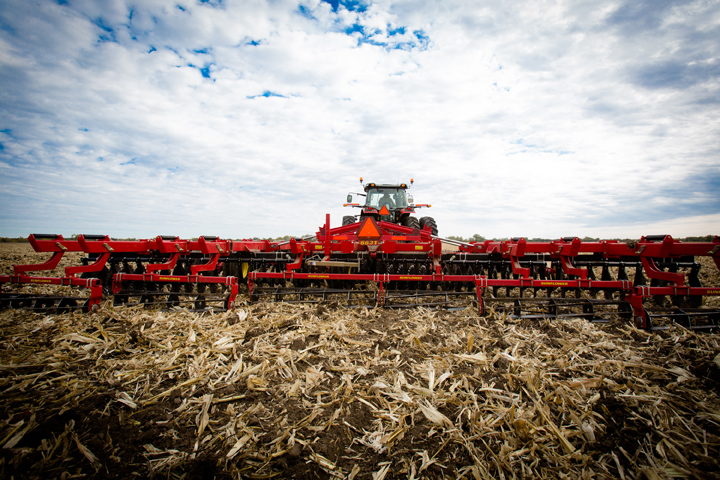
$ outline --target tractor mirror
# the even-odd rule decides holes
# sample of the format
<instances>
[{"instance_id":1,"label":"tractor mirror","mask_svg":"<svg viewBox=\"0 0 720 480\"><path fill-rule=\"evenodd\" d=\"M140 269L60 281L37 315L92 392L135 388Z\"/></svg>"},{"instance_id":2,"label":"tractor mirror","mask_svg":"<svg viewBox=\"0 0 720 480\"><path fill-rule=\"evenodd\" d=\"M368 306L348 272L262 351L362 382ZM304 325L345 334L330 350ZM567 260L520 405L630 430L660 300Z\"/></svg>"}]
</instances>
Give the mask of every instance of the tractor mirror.
<instances>
[{"instance_id":1,"label":"tractor mirror","mask_svg":"<svg viewBox=\"0 0 720 480\"><path fill-rule=\"evenodd\" d=\"M410 203L410 204L414 203L414 201L412 195L409 195L408 198L408 203Z\"/></svg>"},{"instance_id":2,"label":"tractor mirror","mask_svg":"<svg viewBox=\"0 0 720 480\"><path fill-rule=\"evenodd\" d=\"M353 195L349 194L347 196L347 203L352 203L352 196Z\"/></svg>"}]
</instances>

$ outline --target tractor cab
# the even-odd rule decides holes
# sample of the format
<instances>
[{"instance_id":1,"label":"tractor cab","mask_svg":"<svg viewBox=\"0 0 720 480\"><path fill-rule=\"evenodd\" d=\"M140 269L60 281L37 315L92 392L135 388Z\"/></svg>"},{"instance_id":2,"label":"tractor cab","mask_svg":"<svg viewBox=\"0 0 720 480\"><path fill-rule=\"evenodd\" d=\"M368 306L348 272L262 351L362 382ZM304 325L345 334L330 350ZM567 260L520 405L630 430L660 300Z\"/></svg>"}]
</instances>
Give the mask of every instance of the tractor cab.
<instances>
[{"instance_id":1,"label":"tractor cab","mask_svg":"<svg viewBox=\"0 0 720 480\"><path fill-rule=\"evenodd\" d=\"M404 209L408 207L408 196L407 195L404 186L368 186L365 188L366 194L366 202L365 207L380 210L384 206L391 211L398 209ZM409 200L412 201L412 196Z\"/></svg>"},{"instance_id":2,"label":"tractor cab","mask_svg":"<svg viewBox=\"0 0 720 480\"><path fill-rule=\"evenodd\" d=\"M422 217L419 221L414 215L417 208L431 206L426 204L414 204L413 197L407 194L407 190L410 186L404 183L397 185L381 185L373 183L362 184L363 180L361 177L360 181L365 193L354 193L356 195L365 197L365 204L353 203L353 193L348 194L346 206L361 208L360 216L343 216L343 225L351 224L371 215L377 221L383 221L420 229L427 223L431 230L433 235L437 235L437 227L434 220L430 217Z\"/></svg>"}]
</instances>

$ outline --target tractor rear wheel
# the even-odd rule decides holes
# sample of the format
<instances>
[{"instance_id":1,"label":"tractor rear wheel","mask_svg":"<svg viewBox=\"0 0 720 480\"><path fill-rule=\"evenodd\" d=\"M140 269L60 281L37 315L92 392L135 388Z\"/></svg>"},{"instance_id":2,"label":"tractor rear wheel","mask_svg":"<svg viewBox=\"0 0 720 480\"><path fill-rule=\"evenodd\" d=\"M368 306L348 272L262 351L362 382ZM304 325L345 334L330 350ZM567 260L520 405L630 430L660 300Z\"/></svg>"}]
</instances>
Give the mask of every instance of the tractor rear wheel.
<instances>
[{"instance_id":1,"label":"tractor rear wheel","mask_svg":"<svg viewBox=\"0 0 720 480\"><path fill-rule=\"evenodd\" d=\"M342 224L343 226L351 224L356 222L355 217L353 216L343 216Z\"/></svg>"},{"instance_id":2,"label":"tractor rear wheel","mask_svg":"<svg viewBox=\"0 0 720 480\"><path fill-rule=\"evenodd\" d=\"M402 219L402 225L411 228L420 230L420 223L416 217L413 217L408 215L408 216Z\"/></svg>"},{"instance_id":3,"label":"tractor rear wheel","mask_svg":"<svg viewBox=\"0 0 720 480\"><path fill-rule=\"evenodd\" d=\"M423 228L424 229L427 224L430 227L432 236L437 236L438 234L438 228L434 218L430 217L421 217L419 221L421 228Z\"/></svg>"}]
</instances>

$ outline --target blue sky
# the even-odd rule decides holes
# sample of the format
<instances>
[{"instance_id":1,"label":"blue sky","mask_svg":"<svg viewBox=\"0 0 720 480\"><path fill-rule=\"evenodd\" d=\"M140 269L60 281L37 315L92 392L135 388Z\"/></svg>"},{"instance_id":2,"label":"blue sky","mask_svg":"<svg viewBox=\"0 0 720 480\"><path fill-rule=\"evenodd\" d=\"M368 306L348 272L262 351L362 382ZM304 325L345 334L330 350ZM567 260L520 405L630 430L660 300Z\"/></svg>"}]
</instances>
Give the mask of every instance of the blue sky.
<instances>
[{"instance_id":1,"label":"blue sky","mask_svg":"<svg viewBox=\"0 0 720 480\"><path fill-rule=\"evenodd\" d=\"M177 1L5 0L0 3L0 225L0 236L25 236L30 233L100 233L123 237L219 235L234 238L314 233L329 212L335 226L351 211L342 207L346 193L359 191L359 177L380 183L416 181L411 191L417 203L430 203L442 235L557 237L565 236L636 237L663 232L678 236L720 233L720 1L394 1L244 0Z\"/></svg>"}]
</instances>

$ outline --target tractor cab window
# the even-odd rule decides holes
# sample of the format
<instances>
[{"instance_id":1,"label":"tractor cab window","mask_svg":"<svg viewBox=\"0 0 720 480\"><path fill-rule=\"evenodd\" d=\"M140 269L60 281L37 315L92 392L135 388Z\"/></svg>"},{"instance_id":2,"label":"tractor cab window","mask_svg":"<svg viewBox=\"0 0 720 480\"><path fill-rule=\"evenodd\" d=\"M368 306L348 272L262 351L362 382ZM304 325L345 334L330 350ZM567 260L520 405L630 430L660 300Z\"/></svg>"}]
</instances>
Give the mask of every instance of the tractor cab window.
<instances>
[{"instance_id":1,"label":"tractor cab window","mask_svg":"<svg viewBox=\"0 0 720 480\"><path fill-rule=\"evenodd\" d=\"M405 208L408 206L407 202L406 193L404 189L383 188L376 188L367 190L367 200L366 205L374 208L379 209L386 205L388 209Z\"/></svg>"}]
</instances>

